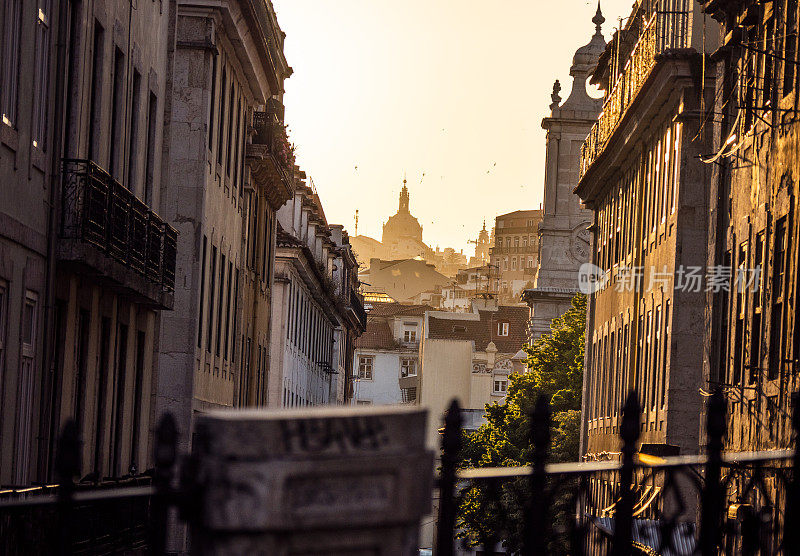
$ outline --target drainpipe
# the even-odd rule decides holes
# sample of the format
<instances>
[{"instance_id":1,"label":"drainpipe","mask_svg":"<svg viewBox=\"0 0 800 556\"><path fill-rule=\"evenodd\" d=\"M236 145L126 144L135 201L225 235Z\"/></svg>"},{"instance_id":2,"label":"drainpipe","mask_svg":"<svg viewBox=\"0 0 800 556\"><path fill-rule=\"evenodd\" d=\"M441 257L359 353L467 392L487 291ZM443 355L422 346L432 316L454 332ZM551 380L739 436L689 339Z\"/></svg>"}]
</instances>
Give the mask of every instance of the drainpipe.
<instances>
[{"instance_id":1,"label":"drainpipe","mask_svg":"<svg viewBox=\"0 0 800 556\"><path fill-rule=\"evenodd\" d=\"M56 26L58 30L56 48L55 91L54 116L51 136L53 140L49 146L51 155L50 166L50 187L48 205L46 267L45 276L42 372L38 435L37 466L36 475L41 480L51 480L52 460L51 448L55 448L55 440L58 434L58 421L53 418L57 414L56 399L57 385L52 382L55 375L53 351L55 340L54 313L56 263L57 205L59 198L58 192L60 181L60 155L62 151L64 139L64 116L63 104L65 91L66 69L66 44L71 12L71 2L56 2L57 15Z\"/></svg>"}]
</instances>

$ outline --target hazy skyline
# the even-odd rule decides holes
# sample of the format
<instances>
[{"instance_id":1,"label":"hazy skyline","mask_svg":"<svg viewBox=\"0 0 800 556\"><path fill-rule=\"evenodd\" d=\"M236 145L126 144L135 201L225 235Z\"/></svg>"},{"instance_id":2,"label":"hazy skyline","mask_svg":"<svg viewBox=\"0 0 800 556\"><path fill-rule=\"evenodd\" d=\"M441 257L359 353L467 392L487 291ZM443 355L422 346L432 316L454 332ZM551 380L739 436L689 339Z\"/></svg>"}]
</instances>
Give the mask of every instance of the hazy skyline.
<instances>
[{"instance_id":1,"label":"hazy skyline","mask_svg":"<svg viewBox=\"0 0 800 556\"><path fill-rule=\"evenodd\" d=\"M355 209L359 210L358 233L380 239L382 224L395 212L404 174L411 194L411 211L423 226L423 240L433 247L452 247L472 253L471 244L485 218L489 229L496 214L539 207L543 193L544 135L540 120L548 115L554 79L562 81L561 99L567 99L572 83L569 70L575 50L588 42L594 31L595 2L568 0L557 3L509 0L492 4L468 0L413 0L401 3L384 0L273 0L280 25L286 35L285 54L294 72L285 85L286 120L296 147L298 164L313 178L330 223L340 223L353 235ZM602 1L607 41L620 16L629 15L631 0Z\"/></svg>"}]
</instances>

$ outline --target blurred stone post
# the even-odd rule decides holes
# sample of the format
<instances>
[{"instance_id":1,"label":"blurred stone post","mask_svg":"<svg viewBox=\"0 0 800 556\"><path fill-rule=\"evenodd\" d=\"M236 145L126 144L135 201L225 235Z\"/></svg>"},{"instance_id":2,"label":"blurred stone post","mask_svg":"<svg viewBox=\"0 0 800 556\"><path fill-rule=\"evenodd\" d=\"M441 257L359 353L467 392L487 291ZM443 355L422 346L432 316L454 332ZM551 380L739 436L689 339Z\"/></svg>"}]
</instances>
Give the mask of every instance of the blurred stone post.
<instances>
[{"instance_id":1,"label":"blurred stone post","mask_svg":"<svg viewBox=\"0 0 800 556\"><path fill-rule=\"evenodd\" d=\"M355 408L350 406L294 410L257 410L214 412L197 417L197 436L194 443L201 500L195 523L191 523L192 553L231 555L267 554L276 556L373 554L410 556L417 554L420 519L430 511L434 455L424 447L426 412L418 408L396 407Z\"/></svg>"}]
</instances>

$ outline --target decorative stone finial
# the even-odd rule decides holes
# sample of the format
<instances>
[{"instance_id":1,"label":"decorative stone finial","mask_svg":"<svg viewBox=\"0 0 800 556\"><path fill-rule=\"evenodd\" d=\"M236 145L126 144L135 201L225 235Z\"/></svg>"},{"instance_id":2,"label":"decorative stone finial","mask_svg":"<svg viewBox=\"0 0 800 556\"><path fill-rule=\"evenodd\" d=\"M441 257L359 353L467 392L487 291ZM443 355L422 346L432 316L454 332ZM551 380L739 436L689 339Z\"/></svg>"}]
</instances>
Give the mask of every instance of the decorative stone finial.
<instances>
[{"instance_id":1,"label":"decorative stone finial","mask_svg":"<svg viewBox=\"0 0 800 556\"><path fill-rule=\"evenodd\" d=\"M592 19L592 21L596 26L596 34L601 35L601 26L606 21L602 13L599 0L598 1L598 5L597 10L595 15Z\"/></svg>"},{"instance_id":2,"label":"decorative stone finial","mask_svg":"<svg viewBox=\"0 0 800 556\"><path fill-rule=\"evenodd\" d=\"M559 80L558 79L554 81L553 90L551 97L552 102L550 106L551 110L558 108L562 99L559 94L561 87Z\"/></svg>"}]
</instances>

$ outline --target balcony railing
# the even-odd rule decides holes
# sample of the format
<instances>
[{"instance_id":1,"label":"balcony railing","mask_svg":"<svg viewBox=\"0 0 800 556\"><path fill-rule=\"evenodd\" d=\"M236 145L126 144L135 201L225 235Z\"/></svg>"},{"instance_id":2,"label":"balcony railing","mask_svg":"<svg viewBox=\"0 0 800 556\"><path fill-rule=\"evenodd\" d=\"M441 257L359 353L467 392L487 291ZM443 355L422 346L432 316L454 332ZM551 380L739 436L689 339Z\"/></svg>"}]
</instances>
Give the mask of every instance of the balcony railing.
<instances>
[{"instance_id":1,"label":"balcony railing","mask_svg":"<svg viewBox=\"0 0 800 556\"><path fill-rule=\"evenodd\" d=\"M800 407L795 406L792 424L794 435L789 448L757 452L723 453L723 440L726 435L727 410L724 395L715 392L708 401L705 430L706 448L704 455L658 455L657 445L640 444L640 406L635 393L629 394L620 426L620 453L602 453L603 460L568 463L549 463L552 424L549 398L542 395L529 415L529 449L521 451L528 464L515 467L470 467L482 462L463 447L463 412L455 400L447 412L441 438L442 451L439 484L439 511L436 555L453 556L458 536L469 545L479 545L484 554L494 554L499 544L512 554L632 555L715 556L726 554L800 554L800 507L800 453L795 451L800 422Z\"/></svg>"},{"instance_id":2,"label":"balcony railing","mask_svg":"<svg viewBox=\"0 0 800 556\"><path fill-rule=\"evenodd\" d=\"M251 144L248 145L247 154L256 184L266 186L270 201L276 209L289 199L294 192L294 155L288 139L282 117L282 107L276 103L272 103L267 111L256 111L253 116L253 124L255 131Z\"/></svg>"},{"instance_id":3,"label":"balcony railing","mask_svg":"<svg viewBox=\"0 0 800 556\"><path fill-rule=\"evenodd\" d=\"M602 152L611 136L655 66L659 55L667 50L688 47L690 11L656 11L648 19L620 74L616 78L604 102L602 112L590 131L582 146L580 172L579 180L586 173L596 159Z\"/></svg>"},{"instance_id":4,"label":"balcony railing","mask_svg":"<svg viewBox=\"0 0 800 556\"><path fill-rule=\"evenodd\" d=\"M71 159L63 161L62 206L60 236L65 239L78 239L91 244L99 250L167 291L173 291L174 285L176 258L177 232L144 203L91 160L79 160Z\"/></svg>"}]
</instances>

